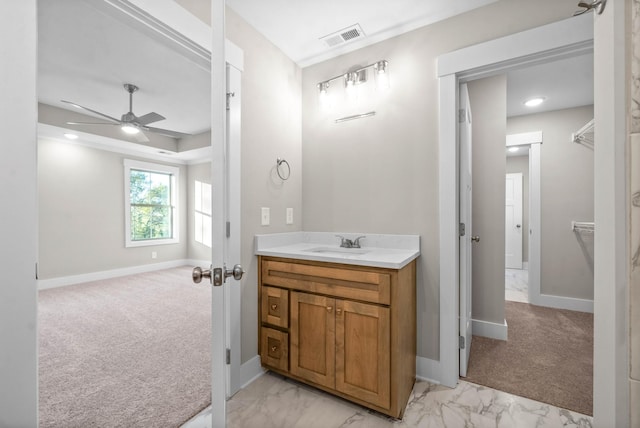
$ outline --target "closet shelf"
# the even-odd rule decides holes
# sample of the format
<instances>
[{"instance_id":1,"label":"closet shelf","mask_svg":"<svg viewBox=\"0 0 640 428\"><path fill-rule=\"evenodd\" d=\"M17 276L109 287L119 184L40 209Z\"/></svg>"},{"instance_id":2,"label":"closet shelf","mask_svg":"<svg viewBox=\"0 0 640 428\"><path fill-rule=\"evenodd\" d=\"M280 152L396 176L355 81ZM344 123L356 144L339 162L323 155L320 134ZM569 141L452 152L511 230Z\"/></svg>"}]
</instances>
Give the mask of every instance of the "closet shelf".
<instances>
[{"instance_id":1,"label":"closet shelf","mask_svg":"<svg viewBox=\"0 0 640 428\"><path fill-rule=\"evenodd\" d=\"M571 224L572 231L577 232L594 233L595 229L595 223L593 222L586 222L572 221Z\"/></svg>"},{"instance_id":2,"label":"closet shelf","mask_svg":"<svg viewBox=\"0 0 640 428\"><path fill-rule=\"evenodd\" d=\"M576 132L572 134L572 141L575 143L582 144L588 147L593 148L594 144L594 132L595 120L593 119L586 124Z\"/></svg>"}]
</instances>

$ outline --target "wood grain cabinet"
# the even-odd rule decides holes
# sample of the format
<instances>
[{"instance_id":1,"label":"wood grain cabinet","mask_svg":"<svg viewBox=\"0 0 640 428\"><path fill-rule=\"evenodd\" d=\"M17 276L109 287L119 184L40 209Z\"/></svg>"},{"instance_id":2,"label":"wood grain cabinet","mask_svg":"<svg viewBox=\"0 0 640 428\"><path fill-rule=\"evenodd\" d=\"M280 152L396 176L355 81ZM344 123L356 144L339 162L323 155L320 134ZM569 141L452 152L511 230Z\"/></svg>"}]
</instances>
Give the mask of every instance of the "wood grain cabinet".
<instances>
[{"instance_id":1,"label":"wood grain cabinet","mask_svg":"<svg viewBox=\"0 0 640 428\"><path fill-rule=\"evenodd\" d=\"M312 385L394 417L402 417L415 379L416 343L415 260L399 270L276 258L261 256L259 277L260 285L260 353L263 366L277 372Z\"/></svg>"}]
</instances>

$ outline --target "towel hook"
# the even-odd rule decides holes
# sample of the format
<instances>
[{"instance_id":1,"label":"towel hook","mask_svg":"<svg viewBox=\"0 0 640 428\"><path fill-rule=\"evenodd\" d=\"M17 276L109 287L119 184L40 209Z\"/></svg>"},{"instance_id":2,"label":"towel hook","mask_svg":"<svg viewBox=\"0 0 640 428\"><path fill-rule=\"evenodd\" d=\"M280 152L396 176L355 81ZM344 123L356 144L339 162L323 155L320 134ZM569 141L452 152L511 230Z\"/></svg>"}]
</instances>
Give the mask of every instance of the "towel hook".
<instances>
[{"instance_id":1,"label":"towel hook","mask_svg":"<svg viewBox=\"0 0 640 428\"><path fill-rule=\"evenodd\" d=\"M277 160L276 171L278 176L284 181L286 181L290 176L291 171L289 163L284 159L278 157ZM281 169L282 164L286 164L287 169L286 170L286 175Z\"/></svg>"}]
</instances>

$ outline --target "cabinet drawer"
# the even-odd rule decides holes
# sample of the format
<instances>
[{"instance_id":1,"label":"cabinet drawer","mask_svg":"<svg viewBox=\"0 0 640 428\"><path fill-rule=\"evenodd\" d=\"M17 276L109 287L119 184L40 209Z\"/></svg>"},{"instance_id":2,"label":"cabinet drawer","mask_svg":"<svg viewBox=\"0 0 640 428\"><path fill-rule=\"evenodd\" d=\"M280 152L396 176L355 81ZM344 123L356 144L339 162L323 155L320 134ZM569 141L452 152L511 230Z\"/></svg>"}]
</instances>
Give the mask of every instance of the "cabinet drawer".
<instances>
[{"instance_id":1,"label":"cabinet drawer","mask_svg":"<svg viewBox=\"0 0 640 428\"><path fill-rule=\"evenodd\" d=\"M279 369L287 372L289 368L289 354L288 333L268 328L262 327L261 330L261 352L260 352L262 364L268 366Z\"/></svg>"},{"instance_id":2,"label":"cabinet drawer","mask_svg":"<svg viewBox=\"0 0 640 428\"><path fill-rule=\"evenodd\" d=\"M263 259L261 277L263 284L277 286L297 290L387 305L390 304L390 294L391 274L385 271L344 265L338 267L300 263L267 259Z\"/></svg>"},{"instance_id":3,"label":"cabinet drawer","mask_svg":"<svg viewBox=\"0 0 640 428\"><path fill-rule=\"evenodd\" d=\"M289 309L288 290L272 287L262 287L261 304L261 321L264 323L279 327L286 328L288 327Z\"/></svg>"}]
</instances>

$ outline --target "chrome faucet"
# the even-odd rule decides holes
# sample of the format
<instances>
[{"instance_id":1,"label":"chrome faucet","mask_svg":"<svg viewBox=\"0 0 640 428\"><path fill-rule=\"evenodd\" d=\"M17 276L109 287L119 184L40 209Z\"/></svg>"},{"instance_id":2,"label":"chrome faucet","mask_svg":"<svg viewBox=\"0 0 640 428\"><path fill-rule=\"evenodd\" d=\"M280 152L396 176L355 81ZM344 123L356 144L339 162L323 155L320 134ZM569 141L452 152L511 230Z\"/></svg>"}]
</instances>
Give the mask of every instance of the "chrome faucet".
<instances>
[{"instance_id":1,"label":"chrome faucet","mask_svg":"<svg viewBox=\"0 0 640 428\"><path fill-rule=\"evenodd\" d=\"M361 248L360 243L360 239L366 238L364 237L366 236L362 236L355 238L357 239L352 240L339 235L336 235L336 237L340 238L341 242L340 247L347 248Z\"/></svg>"}]
</instances>

